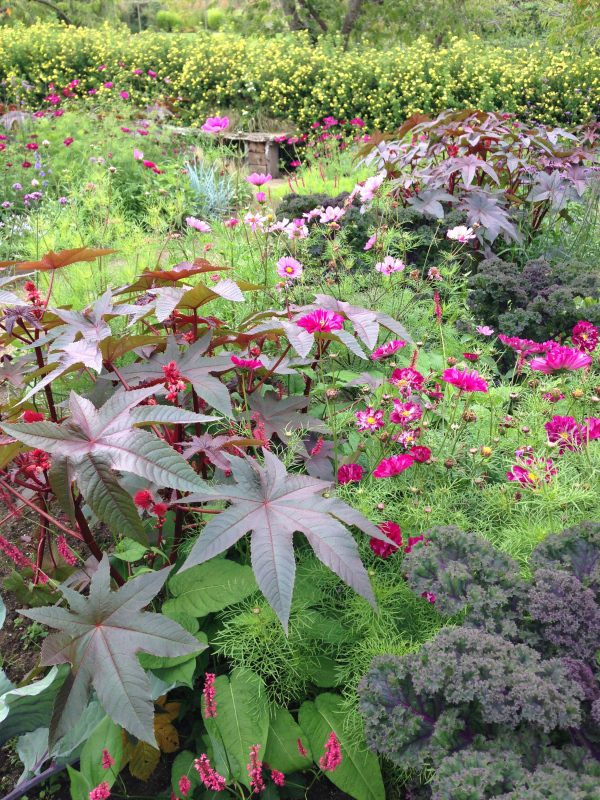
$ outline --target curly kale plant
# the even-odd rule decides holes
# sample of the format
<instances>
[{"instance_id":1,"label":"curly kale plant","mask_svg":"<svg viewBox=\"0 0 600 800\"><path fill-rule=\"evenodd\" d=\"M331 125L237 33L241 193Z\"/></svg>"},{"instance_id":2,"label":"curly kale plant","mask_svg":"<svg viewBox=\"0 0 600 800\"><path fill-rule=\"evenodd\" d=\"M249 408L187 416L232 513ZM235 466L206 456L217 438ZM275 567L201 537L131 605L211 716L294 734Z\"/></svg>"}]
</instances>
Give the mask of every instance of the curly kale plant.
<instances>
[{"instance_id":1,"label":"curly kale plant","mask_svg":"<svg viewBox=\"0 0 600 800\"><path fill-rule=\"evenodd\" d=\"M600 284L597 277L582 265L563 263L552 264L543 259L529 260L521 270L518 264L505 262L497 258L481 261L477 273L469 278L470 291L468 303L475 316L509 336L516 336L542 341L554 338L561 334L569 336L573 326L582 318L596 325L600 322L600 305L595 304L583 309L576 302L576 298L590 297L596 301L600 296Z\"/></svg>"},{"instance_id":2,"label":"curly kale plant","mask_svg":"<svg viewBox=\"0 0 600 800\"><path fill-rule=\"evenodd\" d=\"M600 524L585 523L550 536L536 548L531 558L532 580L523 581L516 563L479 536L450 527L431 528L404 559L408 586L418 596L434 597L436 610L443 616L465 614L463 628L445 628L416 655L376 657L359 687L360 707L364 717L369 746L405 769L435 768L430 795L436 800L476 800L490 798L541 800L547 797L600 800L600 687L597 655L600 650L600 606L598 596L600 561Z\"/></svg>"}]
</instances>

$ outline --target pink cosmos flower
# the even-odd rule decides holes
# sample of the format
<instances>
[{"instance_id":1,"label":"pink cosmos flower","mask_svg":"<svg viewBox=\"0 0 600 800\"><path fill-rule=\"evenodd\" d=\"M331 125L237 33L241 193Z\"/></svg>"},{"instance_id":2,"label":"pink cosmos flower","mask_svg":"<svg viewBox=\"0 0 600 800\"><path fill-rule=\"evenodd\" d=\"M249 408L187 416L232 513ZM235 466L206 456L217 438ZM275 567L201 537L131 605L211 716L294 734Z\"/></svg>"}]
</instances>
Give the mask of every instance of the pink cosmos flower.
<instances>
[{"instance_id":1,"label":"pink cosmos flower","mask_svg":"<svg viewBox=\"0 0 600 800\"><path fill-rule=\"evenodd\" d=\"M462 243L465 243L472 239L477 238L472 228L468 228L464 226L458 226L446 232L447 238L452 240L456 240Z\"/></svg>"},{"instance_id":2,"label":"pink cosmos flower","mask_svg":"<svg viewBox=\"0 0 600 800\"><path fill-rule=\"evenodd\" d=\"M151 170L156 171L157 168L155 163L150 161L151 160L143 160L143 166L146 168L153 169Z\"/></svg>"},{"instance_id":3,"label":"pink cosmos flower","mask_svg":"<svg viewBox=\"0 0 600 800\"><path fill-rule=\"evenodd\" d=\"M319 765L323 771L334 772L341 763L342 759L341 751L338 739L334 731L332 731L325 746L325 755L319 759Z\"/></svg>"},{"instance_id":4,"label":"pink cosmos flower","mask_svg":"<svg viewBox=\"0 0 600 800\"><path fill-rule=\"evenodd\" d=\"M364 470L361 465L353 463L351 464L343 465L339 467L337 475L337 480L340 485L343 485L350 482L358 482L362 479Z\"/></svg>"},{"instance_id":5,"label":"pink cosmos flower","mask_svg":"<svg viewBox=\"0 0 600 800\"><path fill-rule=\"evenodd\" d=\"M222 132L228 128L229 122L228 117L222 117L217 116L213 118L209 117L206 121L201 127L201 129L207 132L214 133L218 133Z\"/></svg>"},{"instance_id":6,"label":"pink cosmos flower","mask_svg":"<svg viewBox=\"0 0 600 800\"><path fill-rule=\"evenodd\" d=\"M410 454L417 463L423 463L427 461L432 455L431 451L428 447L424 446L413 446L410 450Z\"/></svg>"},{"instance_id":7,"label":"pink cosmos flower","mask_svg":"<svg viewBox=\"0 0 600 800\"><path fill-rule=\"evenodd\" d=\"M243 370L255 370L264 366L260 361L253 359L248 359L240 358L232 354L231 360L234 365Z\"/></svg>"},{"instance_id":8,"label":"pink cosmos flower","mask_svg":"<svg viewBox=\"0 0 600 800\"><path fill-rule=\"evenodd\" d=\"M204 233L208 233L212 231L211 227L207 223L192 216L186 218L186 223L191 227L200 232Z\"/></svg>"},{"instance_id":9,"label":"pink cosmos flower","mask_svg":"<svg viewBox=\"0 0 600 800\"><path fill-rule=\"evenodd\" d=\"M470 372L466 369L462 371L455 367L445 370L441 377L445 382L449 383L466 392L487 392L488 385L484 379L475 371Z\"/></svg>"},{"instance_id":10,"label":"pink cosmos flower","mask_svg":"<svg viewBox=\"0 0 600 800\"><path fill-rule=\"evenodd\" d=\"M267 197L266 193L261 191L258 191L255 196L258 203L263 203L266 201Z\"/></svg>"},{"instance_id":11,"label":"pink cosmos flower","mask_svg":"<svg viewBox=\"0 0 600 800\"><path fill-rule=\"evenodd\" d=\"M364 247L364 250L367 251L371 249L376 243L377 238L377 234L375 232L368 240Z\"/></svg>"},{"instance_id":12,"label":"pink cosmos flower","mask_svg":"<svg viewBox=\"0 0 600 800\"><path fill-rule=\"evenodd\" d=\"M345 215L345 209L337 207L328 206L324 211L320 211L320 223L324 224L335 223Z\"/></svg>"},{"instance_id":13,"label":"pink cosmos flower","mask_svg":"<svg viewBox=\"0 0 600 800\"><path fill-rule=\"evenodd\" d=\"M366 203L370 201L374 198L375 194L382 184L385 178L385 173L381 173L367 179L361 187L359 191L360 199L362 203Z\"/></svg>"},{"instance_id":14,"label":"pink cosmos flower","mask_svg":"<svg viewBox=\"0 0 600 800\"><path fill-rule=\"evenodd\" d=\"M374 351L372 355L372 360L379 360L391 356L399 349L405 346L406 342L402 340L391 340L391 341L381 346Z\"/></svg>"},{"instance_id":15,"label":"pink cosmos flower","mask_svg":"<svg viewBox=\"0 0 600 800\"><path fill-rule=\"evenodd\" d=\"M299 167L301 164L302 163L298 160L290 162L290 166L295 167Z\"/></svg>"},{"instance_id":16,"label":"pink cosmos flower","mask_svg":"<svg viewBox=\"0 0 600 800\"><path fill-rule=\"evenodd\" d=\"M293 280L301 276L303 271L302 264L292 257L287 256L281 258L277 263L276 267L277 274L281 277L287 280Z\"/></svg>"},{"instance_id":17,"label":"pink cosmos flower","mask_svg":"<svg viewBox=\"0 0 600 800\"><path fill-rule=\"evenodd\" d=\"M355 412L356 422L356 426L359 431L368 431L372 433L384 426L383 417L383 411L379 410L375 411L372 407L368 407L365 411L359 411Z\"/></svg>"},{"instance_id":18,"label":"pink cosmos flower","mask_svg":"<svg viewBox=\"0 0 600 800\"><path fill-rule=\"evenodd\" d=\"M329 310L318 309L303 317L297 320L297 325L303 328L309 333L322 332L330 332L342 329L344 319L341 315Z\"/></svg>"},{"instance_id":19,"label":"pink cosmos flower","mask_svg":"<svg viewBox=\"0 0 600 800\"><path fill-rule=\"evenodd\" d=\"M359 127L364 127L365 123L359 118L352 118L354 119L350 120L349 124L352 125Z\"/></svg>"},{"instance_id":20,"label":"pink cosmos flower","mask_svg":"<svg viewBox=\"0 0 600 800\"><path fill-rule=\"evenodd\" d=\"M584 444L585 444L589 441L595 440L600 438L600 419L591 417L584 420L585 424L581 429L579 435L579 441Z\"/></svg>"},{"instance_id":21,"label":"pink cosmos flower","mask_svg":"<svg viewBox=\"0 0 600 800\"><path fill-rule=\"evenodd\" d=\"M261 186L267 183L272 180L272 176L269 174L262 174L254 173L251 175L244 178L249 183L255 186Z\"/></svg>"},{"instance_id":22,"label":"pink cosmos flower","mask_svg":"<svg viewBox=\"0 0 600 800\"><path fill-rule=\"evenodd\" d=\"M588 322L580 320L573 329L572 336L573 344L583 352L592 352L597 347L599 339L599 334L598 330L595 326Z\"/></svg>"},{"instance_id":23,"label":"pink cosmos flower","mask_svg":"<svg viewBox=\"0 0 600 800\"><path fill-rule=\"evenodd\" d=\"M553 475L558 471L552 469L553 460L541 458L539 459L527 458L521 464L517 464L512 467L512 471L507 472L507 477L509 481L517 481L526 486L537 488L541 485L543 479L547 484Z\"/></svg>"},{"instance_id":24,"label":"pink cosmos flower","mask_svg":"<svg viewBox=\"0 0 600 800\"><path fill-rule=\"evenodd\" d=\"M154 78L158 77L156 72L152 70L148 70L147 74L151 77Z\"/></svg>"},{"instance_id":25,"label":"pink cosmos flower","mask_svg":"<svg viewBox=\"0 0 600 800\"><path fill-rule=\"evenodd\" d=\"M390 273L402 271L405 269L405 264L399 259L395 259L391 256L387 255L382 262L380 262L375 265L375 270L389 277Z\"/></svg>"},{"instance_id":26,"label":"pink cosmos flower","mask_svg":"<svg viewBox=\"0 0 600 800\"><path fill-rule=\"evenodd\" d=\"M259 214L255 214L250 212L245 216L244 221L245 223L250 225L251 229L253 232L264 227L265 218Z\"/></svg>"},{"instance_id":27,"label":"pink cosmos flower","mask_svg":"<svg viewBox=\"0 0 600 800\"><path fill-rule=\"evenodd\" d=\"M542 395L542 399L553 404L556 403L565 398L564 394L555 395L551 392Z\"/></svg>"},{"instance_id":28,"label":"pink cosmos flower","mask_svg":"<svg viewBox=\"0 0 600 800\"><path fill-rule=\"evenodd\" d=\"M592 363L592 358L588 354L581 351L563 346L555 345L548 353L545 358L540 357L534 358L528 363L533 371L540 371L546 374L551 374L561 371L573 371L587 366Z\"/></svg>"},{"instance_id":29,"label":"pink cosmos flower","mask_svg":"<svg viewBox=\"0 0 600 800\"><path fill-rule=\"evenodd\" d=\"M120 94L121 98L125 100L126 100L130 97L129 96L128 92L125 91L121 91Z\"/></svg>"},{"instance_id":30,"label":"pink cosmos flower","mask_svg":"<svg viewBox=\"0 0 600 800\"><path fill-rule=\"evenodd\" d=\"M556 344L553 342L537 343L527 339L522 339L518 337L509 337L503 334L499 334L498 338L503 344L518 353L526 355L536 353L544 353Z\"/></svg>"},{"instance_id":31,"label":"pink cosmos flower","mask_svg":"<svg viewBox=\"0 0 600 800\"><path fill-rule=\"evenodd\" d=\"M63 142L66 147L70 146L73 142L75 140L71 137L67 137Z\"/></svg>"},{"instance_id":32,"label":"pink cosmos flower","mask_svg":"<svg viewBox=\"0 0 600 800\"><path fill-rule=\"evenodd\" d=\"M194 767L199 774L200 778L206 787L214 791L223 791L226 787L226 779L218 774L210 765L209 759L206 754L202 754L199 759L194 760Z\"/></svg>"},{"instance_id":33,"label":"pink cosmos flower","mask_svg":"<svg viewBox=\"0 0 600 800\"><path fill-rule=\"evenodd\" d=\"M476 331L477 329L477 332L484 336L490 336L494 333L494 329L488 326L477 326Z\"/></svg>"},{"instance_id":34,"label":"pink cosmos flower","mask_svg":"<svg viewBox=\"0 0 600 800\"><path fill-rule=\"evenodd\" d=\"M431 280L443 281L443 278L438 268L436 267L431 267L428 271L428 278Z\"/></svg>"},{"instance_id":35,"label":"pink cosmos flower","mask_svg":"<svg viewBox=\"0 0 600 800\"><path fill-rule=\"evenodd\" d=\"M378 478L391 477L398 475L412 465L414 461L413 457L409 455L395 455L381 461L373 473L373 476Z\"/></svg>"},{"instance_id":36,"label":"pink cosmos flower","mask_svg":"<svg viewBox=\"0 0 600 800\"><path fill-rule=\"evenodd\" d=\"M135 69L137 70L133 70L133 74L135 75L139 75L143 74L143 71L140 69Z\"/></svg>"},{"instance_id":37,"label":"pink cosmos flower","mask_svg":"<svg viewBox=\"0 0 600 800\"><path fill-rule=\"evenodd\" d=\"M554 415L550 421L545 423L544 427L548 434L548 440L551 442L559 442L559 451L562 452L567 448L573 450L573 445L578 437L580 426L574 418L570 416L562 416Z\"/></svg>"},{"instance_id":38,"label":"pink cosmos flower","mask_svg":"<svg viewBox=\"0 0 600 800\"><path fill-rule=\"evenodd\" d=\"M239 220L236 218L232 217L224 222L224 225L229 228L232 228L239 224Z\"/></svg>"},{"instance_id":39,"label":"pink cosmos flower","mask_svg":"<svg viewBox=\"0 0 600 800\"><path fill-rule=\"evenodd\" d=\"M295 220L284 228L284 231L290 240L301 240L307 237L309 233L307 226L303 224L298 225Z\"/></svg>"},{"instance_id":40,"label":"pink cosmos flower","mask_svg":"<svg viewBox=\"0 0 600 800\"><path fill-rule=\"evenodd\" d=\"M103 84L103 88L107 88L108 89L113 88L113 82L110 82L110 81Z\"/></svg>"},{"instance_id":41,"label":"pink cosmos flower","mask_svg":"<svg viewBox=\"0 0 600 800\"><path fill-rule=\"evenodd\" d=\"M404 396L408 396L413 391L421 391L424 377L421 373L409 367L405 368L395 369L389 379L391 384L397 387Z\"/></svg>"},{"instance_id":42,"label":"pink cosmos flower","mask_svg":"<svg viewBox=\"0 0 600 800\"><path fill-rule=\"evenodd\" d=\"M394 546L374 537L370 538L369 544L372 551L377 555L385 559L391 554L398 551L403 542L400 526L393 522L388 521L376 527L397 545Z\"/></svg>"},{"instance_id":43,"label":"pink cosmos flower","mask_svg":"<svg viewBox=\"0 0 600 800\"><path fill-rule=\"evenodd\" d=\"M414 429L409 429L405 428L398 433L392 436L392 440L405 449L411 448L417 441L421 434L420 428Z\"/></svg>"},{"instance_id":44,"label":"pink cosmos flower","mask_svg":"<svg viewBox=\"0 0 600 800\"><path fill-rule=\"evenodd\" d=\"M410 401L404 403L399 400L393 399L394 409L390 415L390 422L404 426L421 418L423 413L422 408L418 405Z\"/></svg>"}]
</instances>

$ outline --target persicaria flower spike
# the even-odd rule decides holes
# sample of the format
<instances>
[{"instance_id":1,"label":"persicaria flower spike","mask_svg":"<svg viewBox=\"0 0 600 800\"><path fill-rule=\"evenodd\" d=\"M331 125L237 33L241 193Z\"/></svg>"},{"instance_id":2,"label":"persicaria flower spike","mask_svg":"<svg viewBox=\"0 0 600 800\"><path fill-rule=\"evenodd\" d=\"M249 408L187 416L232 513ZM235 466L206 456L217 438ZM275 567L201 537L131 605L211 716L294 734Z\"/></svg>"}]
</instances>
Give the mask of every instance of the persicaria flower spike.
<instances>
[{"instance_id":1,"label":"persicaria flower spike","mask_svg":"<svg viewBox=\"0 0 600 800\"><path fill-rule=\"evenodd\" d=\"M226 787L226 779L218 774L210 765L209 759L206 754L202 754L199 759L194 760L194 767L197 771L202 781L207 788L216 791L223 791Z\"/></svg>"},{"instance_id":2,"label":"persicaria flower spike","mask_svg":"<svg viewBox=\"0 0 600 800\"><path fill-rule=\"evenodd\" d=\"M74 566L77 562L76 556L72 552L69 547L64 536L62 534L57 537L57 548L64 561L70 566ZM105 769L112 765L114 762L105 766L105 753L110 760L110 756L107 750L103 750L103 765Z\"/></svg>"},{"instance_id":3,"label":"persicaria flower spike","mask_svg":"<svg viewBox=\"0 0 600 800\"><path fill-rule=\"evenodd\" d=\"M272 769L271 773L271 777L274 783L278 786L284 787L285 783L285 778L284 774L279 771Z\"/></svg>"},{"instance_id":4,"label":"persicaria flower spike","mask_svg":"<svg viewBox=\"0 0 600 800\"><path fill-rule=\"evenodd\" d=\"M179 787L181 794L186 798L191 787L191 783L189 779L186 775L182 775L179 781Z\"/></svg>"},{"instance_id":5,"label":"persicaria flower spike","mask_svg":"<svg viewBox=\"0 0 600 800\"><path fill-rule=\"evenodd\" d=\"M17 547L13 545L0 534L0 548L17 566L24 567L32 567L31 562L19 551Z\"/></svg>"},{"instance_id":6,"label":"persicaria flower spike","mask_svg":"<svg viewBox=\"0 0 600 800\"><path fill-rule=\"evenodd\" d=\"M102 767L105 769L109 769L115 763L108 750L104 748L102 751Z\"/></svg>"},{"instance_id":7,"label":"persicaria flower spike","mask_svg":"<svg viewBox=\"0 0 600 800\"><path fill-rule=\"evenodd\" d=\"M303 757L307 757L307 752L302 743L301 739L297 737L297 742L298 750L299 754Z\"/></svg>"},{"instance_id":8,"label":"persicaria flower spike","mask_svg":"<svg viewBox=\"0 0 600 800\"><path fill-rule=\"evenodd\" d=\"M262 763L258 756L258 752L262 745L252 745L250 748L250 763L246 766L250 776L250 787L253 792L257 794L266 788L265 787L262 776Z\"/></svg>"},{"instance_id":9,"label":"persicaria flower spike","mask_svg":"<svg viewBox=\"0 0 600 800\"><path fill-rule=\"evenodd\" d=\"M110 797L110 787L108 782L105 781L101 783L90 792L89 795L90 800L105 800Z\"/></svg>"},{"instance_id":10,"label":"persicaria flower spike","mask_svg":"<svg viewBox=\"0 0 600 800\"><path fill-rule=\"evenodd\" d=\"M325 755L319 759L319 765L323 771L334 772L341 763L342 759L341 751L338 739L334 731L332 731L325 746Z\"/></svg>"},{"instance_id":11,"label":"persicaria flower spike","mask_svg":"<svg viewBox=\"0 0 600 800\"><path fill-rule=\"evenodd\" d=\"M215 698L216 689L215 688L215 674L207 673L205 677L205 682L203 691L205 704L204 710L205 718L217 717L217 704Z\"/></svg>"}]
</instances>

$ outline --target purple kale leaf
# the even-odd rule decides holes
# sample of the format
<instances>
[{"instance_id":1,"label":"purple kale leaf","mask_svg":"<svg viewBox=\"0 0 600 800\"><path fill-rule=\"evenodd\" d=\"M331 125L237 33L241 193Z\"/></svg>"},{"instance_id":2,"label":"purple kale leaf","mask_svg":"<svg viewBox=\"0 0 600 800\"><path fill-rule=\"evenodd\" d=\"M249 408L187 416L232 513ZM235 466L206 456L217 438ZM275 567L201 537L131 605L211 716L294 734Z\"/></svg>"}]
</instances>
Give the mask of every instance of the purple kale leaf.
<instances>
[{"instance_id":1,"label":"purple kale leaf","mask_svg":"<svg viewBox=\"0 0 600 800\"><path fill-rule=\"evenodd\" d=\"M598 598L600 594L600 524L584 521L573 527L564 530L560 533L548 535L533 551L530 561L531 570L542 568L554 570L566 570L570 572L580 581L595 592Z\"/></svg>"}]
</instances>

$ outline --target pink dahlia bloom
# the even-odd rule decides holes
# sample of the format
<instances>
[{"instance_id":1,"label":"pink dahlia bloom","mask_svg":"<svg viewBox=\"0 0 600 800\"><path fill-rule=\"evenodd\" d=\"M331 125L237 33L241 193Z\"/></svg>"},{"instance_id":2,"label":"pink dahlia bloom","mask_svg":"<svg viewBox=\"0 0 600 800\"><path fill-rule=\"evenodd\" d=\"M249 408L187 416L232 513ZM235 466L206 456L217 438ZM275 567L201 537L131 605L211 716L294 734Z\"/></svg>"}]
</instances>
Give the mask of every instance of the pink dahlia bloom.
<instances>
[{"instance_id":1,"label":"pink dahlia bloom","mask_svg":"<svg viewBox=\"0 0 600 800\"><path fill-rule=\"evenodd\" d=\"M420 391L425 377L420 373L408 366L407 368L395 369L389 379L391 384L397 387L402 394L406 396L413 391Z\"/></svg>"},{"instance_id":2,"label":"pink dahlia bloom","mask_svg":"<svg viewBox=\"0 0 600 800\"><path fill-rule=\"evenodd\" d=\"M397 545L394 546L374 537L370 538L370 548L375 554L385 559L391 554L397 551L403 544L400 526L393 522L388 521L376 527Z\"/></svg>"},{"instance_id":3,"label":"pink dahlia bloom","mask_svg":"<svg viewBox=\"0 0 600 800\"><path fill-rule=\"evenodd\" d=\"M462 371L455 367L445 370L442 376L442 380L455 386L462 391L469 392L487 392L488 386L487 382L475 371L470 372L466 369Z\"/></svg>"},{"instance_id":4,"label":"pink dahlia bloom","mask_svg":"<svg viewBox=\"0 0 600 800\"><path fill-rule=\"evenodd\" d=\"M303 269L302 264L292 257L287 256L281 258L277 263L276 267L277 274L281 277L287 280L294 280L302 275Z\"/></svg>"},{"instance_id":5,"label":"pink dahlia bloom","mask_svg":"<svg viewBox=\"0 0 600 800\"><path fill-rule=\"evenodd\" d=\"M297 325L303 328L310 333L321 332L330 332L342 329L344 319L341 315L329 310L318 309L303 317L297 320Z\"/></svg>"},{"instance_id":6,"label":"pink dahlia bloom","mask_svg":"<svg viewBox=\"0 0 600 800\"><path fill-rule=\"evenodd\" d=\"M599 333L597 328L589 322L583 321L579 321L573 329L572 338L573 345L583 352L592 352L597 347L599 339Z\"/></svg>"},{"instance_id":7,"label":"pink dahlia bloom","mask_svg":"<svg viewBox=\"0 0 600 800\"><path fill-rule=\"evenodd\" d=\"M213 118L209 117L206 121L200 128L206 132L215 133L219 133L225 130L229 126L229 121L227 117L222 118L217 116Z\"/></svg>"},{"instance_id":8,"label":"pink dahlia bloom","mask_svg":"<svg viewBox=\"0 0 600 800\"><path fill-rule=\"evenodd\" d=\"M556 344L553 342L537 343L527 339L522 339L518 337L509 337L503 334L499 334L498 338L506 346L518 353L526 355L537 353L544 353Z\"/></svg>"},{"instance_id":9,"label":"pink dahlia bloom","mask_svg":"<svg viewBox=\"0 0 600 800\"><path fill-rule=\"evenodd\" d=\"M421 418L423 412L421 407L411 401L405 402L401 402L400 400L394 399L394 409L390 415L390 422L404 426Z\"/></svg>"},{"instance_id":10,"label":"pink dahlia bloom","mask_svg":"<svg viewBox=\"0 0 600 800\"><path fill-rule=\"evenodd\" d=\"M358 482L362 479L364 470L361 465L353 463L353 464L342 465L338 470L337 477L338 483L342 485L351 482Z\"/></svg>"},{"instance_id":11,"label":"pink dahlia bloom","mask_svg":"<svg viewBox=\"0 0 600 800\"><path fill-rule=\"evenodd\" d=\"M359 431L367 431L374 432L384 426L383 417L383 411L379 410L375 411L372 407L368 407L365 411L359 411L355 412L356 422L356 426Z\"/></svg>"},{"instance_id":12,"label":"pink dahlia bloom","mask_svg":"<svg viewBox=\"0 0 600 800\"><path fill-rule=\"evenodd\" d=\"M413 457L409 455L395 455L383 460L382 460L373 473L373 477L392 477L401 473L412 465L414 461Z\"/></svg>"},{"instance_id":13,"label":"pink dahlia bloom","mask_svg":"<svg viewBox=\"0 0 600 800\"><path fill-rule=\"evenodd\" d=\"M212 231L211 227L207 223L192 216L186 218L186 223L191 227L200 232L204 233L208 233Z\"/></svg>"},{"instance_id":14,"label":"pink dahlia bloom","mask_svg":"<svg viewBox=\"0 0 600 800\"><path fill-rule=\"evenodd\" d=\"M552 476L556 474L556 470L551 468L553 463L551 459L540 458L540 459L527 458L522 463L514 465L507 475L508 481L517 481L526 486L538 488L544 479L547 484L550 481Z\"/></svg>"},{"instance_id":15,"label":"pink dahlia bloom","mask_svg":"<svg viewBox=\"0 0 600 800\"><path fill-rule=\"evenodd\" d=\"M243 370L255 370L260 368L264 365L260 361L253 359L248 359L240 358L236 356L232 355L231 358L232 363L237 367Z\"/></svg>"},{"instance_id":16,"label":"pink dahlia bloom","mask_svg":"<svg viewBox=\"0 0 600 800\"><path fill-rule=\"evenodd\" d=\"M391 256L386 256L383 261L376 264L375 267L376 271L388 276L392 273L402 271L405 269L405 265L401 259L395 259Z\"/></svg>"},{"instance_id":17,"label":"pink dahlia bloom","mask_svg":"<svg viewBox=\"0 0 600 800\"><path fill-rule=\"evenodd\" d=\"M377 348L372 355L372 360L379 360L383 358L386 358L394 354L399 349L406 346L406 342L402 340L393 340Z\"/></svg>"},{"instance_id":18,"label":"pink dahlia bloom","mask_svg":"<svg viewBox=\"0 0 600 800\"><path fill-rule=\"evenodd\" d=\"M551 420L544 425L544 427L548 434L548 438L550 442L559 442L559 452L563 453L565 449L573 450L578 440L579 436L580 427L576 420L570 416L560 416L554 415Z\"/></svg>"},{"instance_id":19,"label":"pink dahlia bloom","mask_svg":"<svg viewBox=\"0 0 600 800\"><path fill-rule=\"evenodd\" d=\"M592 358L588 354L575 349L563 346L555 345L544 358L540 357L533 358L529 363L532 370L536 371L540 371L546 374L551 374L562 371L573 371L587 366L592 362Z\"/></svg>"},{"instance_id":20,"label":"pink dahlia bloom","mask_svg":"<svg viewBox=\"0 0 600 800\"><path fill-rule=\"evenodd\" d=\"M261 186L267 183L272 180L272 176L269 174L262 174L254 173L251 175L244 178L249 183L255 186Z\"/></svg>"}]
</instances>

